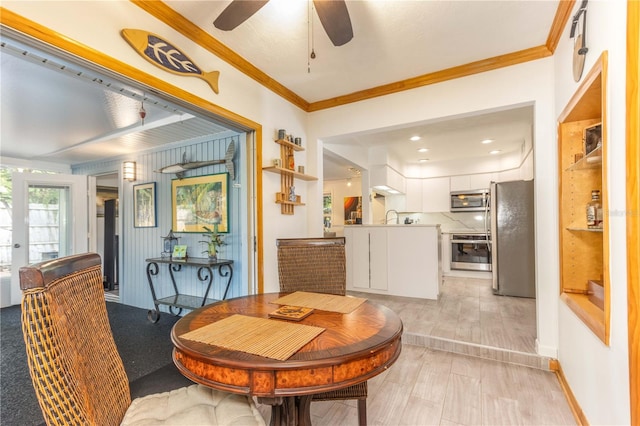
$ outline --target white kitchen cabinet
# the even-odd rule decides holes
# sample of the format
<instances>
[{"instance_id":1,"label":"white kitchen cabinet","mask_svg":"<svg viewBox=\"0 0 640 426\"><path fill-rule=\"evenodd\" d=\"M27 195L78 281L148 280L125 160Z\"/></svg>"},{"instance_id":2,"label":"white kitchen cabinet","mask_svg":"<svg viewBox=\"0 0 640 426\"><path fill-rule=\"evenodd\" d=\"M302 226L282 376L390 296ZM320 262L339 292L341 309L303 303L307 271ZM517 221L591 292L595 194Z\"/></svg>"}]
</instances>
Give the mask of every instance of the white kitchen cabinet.
<instances>
[{"instance_id":1,"label":"white kitchen cabinet","mask_svg":"<svg viewBox=\"0 0 640 426\"><path fill-rule=\"evenodd\" d=\"M386 228L380 227L354 227L346 226L344 232L346 243L347 269L347 287L362 291L368 289L383 290L387 290L387 233Z\"/></svg>"},{"instance_id":2,"label":"white kitchen cabinet","mask_svg":"<svg viewBox=\"0 0 640 426\"><path fill-rule=\"evenodd\" d=\"M347 289L357 291L394 295L398 296L437 299L442 278L441 235L439 226L415 225L366 226L345 226L347 265Z\"/></svg>"},{"instance_id":3,"label":"white kitchen cabinet","mask_svg":"<svg viewBox=\"0 0 640 426\"><path fill-rule=\"evenodd\" d=\"M377 290L387 290L388 286L388 255L387 230L382 228L372 228L368 230L369 236L369 268L370 272L369 281L369 288Z\"/></svg>"},{"instance_id":4,"label":"white kitchen cabinet","mask_svg":"<svg viewBox=\"0 0 640 426\"><path fill-rule=\"evenodd\" d=\"M448 212L450 209L450 180L447 176L440 178L431 178L422 180L422 212Z\"/></svg>"},{"instance_id":5,"label":"white kitchen cabinet","mask_svg":"<svg viewBox=\"0 0 640 426\"><path fill-rule=\"evenodd\" d=\"M424 179L420 179L408 178L406 181L405 206L404 211L409 212L423 212L423 185Z\"/></svg>"},{"instance_id":6,"label":"white kitchen cabinet","mask_svg":"<svg viewBox=\"0 0 640 426\"><path fill-rule=\"evenodd\" d=\"M387 241L389 254L388 259L389 268L388 273L388 288L392 294L407 297L423 298L437 300L439 293L439 289L442 278L442 260L439 248L441 235L439 227L425 226L410 226L398 227L389 231Z\"/></svg>"},{"instance_id":7,"label":"white kitchen cabinet","mask_svg":"<svg viewBox=\"0 0 640 426\"><path fill-rule=\"evenodd\" d=\"M497 176L495 173L480 173L482 174L477 174L457 176L450 176L450 191L461 191L483 189L489 189L491 181L495 181Z\"/></svg>"},{"instance_id":8,"label":"white kitchen cabinet","mask_svg":"<svg viewBox=\"0 0 640 426\"><path fill-rule=\"evenodd\" d=\"M505 182L519 180L521 179L520 169L511 169L513 170L509 170L503 171L498 173L496 181L499 182Z\"/></svg>"},{"instance_id":9,"label":"white kitchen cabinet","mask_svg":"<svg viewBox=\"0 0 640 426\"><path fill-rule=\"evenodd\" d=\"M479 174L469 175L471 190L480 189L486 189L490 188L491 182L496 180L496 173L483 173Z\"/></svg>"},{"instance_id":10,"label":"white kitchen cabinet","mask_svg":"<svg viewBox=\"0 0 640 426\"><path fill-rule=\"evenodd\" d=\"M463 175L461 176L452 176L448 179L450 179L450 191L459 191L470 190L471 188L469 175Z\"/></svg>"}]
</instances>

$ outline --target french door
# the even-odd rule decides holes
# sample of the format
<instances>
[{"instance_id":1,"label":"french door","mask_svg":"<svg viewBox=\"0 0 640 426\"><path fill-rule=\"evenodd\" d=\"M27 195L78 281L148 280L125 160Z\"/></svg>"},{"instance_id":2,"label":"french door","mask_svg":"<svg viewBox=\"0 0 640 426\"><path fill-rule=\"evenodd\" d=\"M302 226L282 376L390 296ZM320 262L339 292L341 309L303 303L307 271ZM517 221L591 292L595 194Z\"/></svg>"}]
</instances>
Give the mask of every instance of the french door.
<instances>
[{"instance_id":1,"label":"french door","mask_svg":"<svg viewBox=\"0 0 640 426\"><path fill-rule=\"evenodd\" d=\"M87 176L77 175L33 173L12 173L12 250L11 273L11 304L20 304L21 292L19 284L19 268L25 265L55 258L88 251L89 225Z\"/></svg>"}]
</instances>

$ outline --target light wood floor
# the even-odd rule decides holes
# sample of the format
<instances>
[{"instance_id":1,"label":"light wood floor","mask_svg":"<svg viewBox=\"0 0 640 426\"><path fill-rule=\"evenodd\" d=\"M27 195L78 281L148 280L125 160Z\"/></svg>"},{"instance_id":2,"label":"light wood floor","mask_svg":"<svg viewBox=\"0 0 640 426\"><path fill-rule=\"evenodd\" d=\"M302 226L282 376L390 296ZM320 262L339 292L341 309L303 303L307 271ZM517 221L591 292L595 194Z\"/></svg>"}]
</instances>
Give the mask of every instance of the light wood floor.
<instances>
[{"instance_id":1,"label":"light wood floor","mask_svg":"<svg viewBox=\"0 0 640 426\"><path fill-rule=\"evenodd\" d=\"M375 425L576 425L575 421L555 374L544 370L403 344L402 355L389 370L369 381L369 396L367 402L368 425ZM535 300L493 296L487 280L446 278L439 301L430 301L365 294L358 294L388 306L401 316L406 332L428 334L451 339L521 351L534 352L535 330ZM334 402L313 402L311 408L314 426L357 425L357 401ZM270 406L258 406L268 422Z\"/></svg>"},{"instance_id":2,"label":"light wood floor","mask_svg":"<svg viewBox=\"0 0 640 426\"><path fill-rule=\"evenodd\" d=\"M405 332L427 335L504 349L535 354L536 324L536 314L535 299L500 296L493 295L490 280L466 278L445 277L438 301L433 300L399 297L393 297L368 293L353 293L387 306L399 315L403 322Z\"/></svg>"}]
</instances>

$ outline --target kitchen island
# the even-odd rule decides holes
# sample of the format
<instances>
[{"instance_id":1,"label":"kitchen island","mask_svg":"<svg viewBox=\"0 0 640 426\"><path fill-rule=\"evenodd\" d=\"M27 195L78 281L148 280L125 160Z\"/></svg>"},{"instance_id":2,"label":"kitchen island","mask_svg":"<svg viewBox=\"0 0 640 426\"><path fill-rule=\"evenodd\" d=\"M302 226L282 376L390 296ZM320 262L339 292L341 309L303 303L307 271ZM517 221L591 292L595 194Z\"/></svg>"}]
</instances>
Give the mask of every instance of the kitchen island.
<instances>
[{"instance_id":1,"label":"kitchen island","mask_svg":"<svg viewBox=\"0 0 640 426\"><path fill-rule=\"evenodd\" d=\"M437 300L442 280L441 236L440 225L429 225L412 224L408 225L359 225L345 226L346 252L347 264L346 269L348 290Z\"/></svg>"}]
</instances>

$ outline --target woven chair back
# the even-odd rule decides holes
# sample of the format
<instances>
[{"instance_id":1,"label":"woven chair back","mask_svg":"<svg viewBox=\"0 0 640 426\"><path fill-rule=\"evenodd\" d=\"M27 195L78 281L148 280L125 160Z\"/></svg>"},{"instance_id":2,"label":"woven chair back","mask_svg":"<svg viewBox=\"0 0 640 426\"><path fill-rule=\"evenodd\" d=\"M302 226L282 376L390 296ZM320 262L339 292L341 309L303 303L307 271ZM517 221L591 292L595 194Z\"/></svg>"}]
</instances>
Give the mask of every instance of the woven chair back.
<instances>
[{"instance_id":1,"label":"woven chair back","mask_svg":"<svg viewBox=\"0 0 640 426\"><path fill-rule=\"evenodd\" d=\"M22 304L22 325L31 377L46 423L50 425L119 425L131 401L127 376L111 332L104 297L100 257L96 254L81 254L53 260L20 268L20 284L23 291Z\"/></svg>"},{"instance_id":2,"label":"woven chair back","mask_svg":"<svg viewBox=\"0 0 640 426\"><path fill-rule=\"evenodd\" d=\"M317 238L277 239L277 250L280 291L285 292L305 291L341 295L346 295L346 273L345 240L342 236L335 238Z\"/></svg>"}]
</instances>

